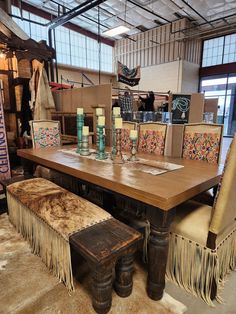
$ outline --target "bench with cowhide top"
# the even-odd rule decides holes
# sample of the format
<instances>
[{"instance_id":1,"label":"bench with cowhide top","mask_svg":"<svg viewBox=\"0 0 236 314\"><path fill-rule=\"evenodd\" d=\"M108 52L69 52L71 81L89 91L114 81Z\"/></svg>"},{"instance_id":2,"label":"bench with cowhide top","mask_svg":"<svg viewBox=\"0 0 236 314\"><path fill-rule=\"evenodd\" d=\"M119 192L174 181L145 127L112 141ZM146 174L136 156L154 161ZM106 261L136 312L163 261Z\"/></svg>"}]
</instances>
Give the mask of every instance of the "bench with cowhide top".
<instances>
[{"instance_id":1,"label":"bench with cowhide top","mask_svg":"<svg viewBox=\"0 0 236 314\"><path fill-rule=\"evenodd\" d=\"M70 192L43 178L35 178L11 184L7 186L7 196L9 215L9 219L16 228L29 242L34 253L40 256L48 268L63 282L70 291L74 290L71 261L71 248L83 256L86 260L92 271L93 284L92 291L92 301L94 309L98 313L107 313L111 307L112 293L112 275L114 266L116 271L116 278L114 284L115 289L119 296L126 297L132 292L132 285L133 257L141 236L138 232L126 225L115 219L108 213L96 205Z\"/></svg>"}]
</instances>

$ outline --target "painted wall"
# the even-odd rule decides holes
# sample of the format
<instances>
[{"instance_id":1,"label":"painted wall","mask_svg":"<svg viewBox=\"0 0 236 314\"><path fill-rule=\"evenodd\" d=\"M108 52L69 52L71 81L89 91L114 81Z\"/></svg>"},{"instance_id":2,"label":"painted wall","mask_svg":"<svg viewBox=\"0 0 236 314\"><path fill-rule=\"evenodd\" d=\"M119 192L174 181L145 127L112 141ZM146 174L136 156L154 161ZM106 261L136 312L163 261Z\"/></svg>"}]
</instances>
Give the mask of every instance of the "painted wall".
<instances>
[{"instance_id":1,"label":"painted wall","mask_svg":"<svg viewBox=\"0 0 236 314\"><path fill-rule=\"evenodd\" d=\"M181 93L194 93L198 92L199 72L199 65L195 64L192 63L187 61L183 61L182 64L182 76L181 89Z\"/></svg>"}]
</instances>

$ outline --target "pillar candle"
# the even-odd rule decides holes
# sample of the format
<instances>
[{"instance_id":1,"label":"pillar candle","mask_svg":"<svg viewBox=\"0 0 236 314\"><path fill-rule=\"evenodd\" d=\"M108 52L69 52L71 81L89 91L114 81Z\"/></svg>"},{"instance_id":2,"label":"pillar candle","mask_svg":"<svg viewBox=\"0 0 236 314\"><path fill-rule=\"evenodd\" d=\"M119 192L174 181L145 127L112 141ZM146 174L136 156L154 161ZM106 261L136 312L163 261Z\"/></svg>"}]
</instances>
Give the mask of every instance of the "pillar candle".
<instances>
[{"instance_id":1,"label":"pillar candle","mask_svg":"<svg viewBox=\"0 0 236 314\"><path fill-rule=\"evenodd\" d=\"M122 127L122 118L115 118L115 128L117 129L121 129Z\"/></svg>"},{"instance_id":2,"label":"pillar candle","mask_svg":"<svg viewBox=\"0 0 236 314\"><path fill-rule=\"evenodd\" d=\"M101 108L96 108L96 116L102 116L103 114L103 109Z\"/></svg>"},{"instance_id":3,"label":"pillar candle","mask_svg":"<svg viewBox=\"0 0 236 314\"><path fill-rule=\"evenodd\" d=\"M105 116L98 116L98 125L100 126L104 126L105 124Z\"/></svg>"},{"instance_id":4,"label":"pillar candle","mask_svg":"<svg viewBox=\"0 0 236 314\"><path fill-rule=\"evenodd\" d=\"M83 108L77 108L77 115L83 115Z\"/></svg>"},{"instance_id":5,"label":"pillar candle","mask_svg":"<svg viewBox=\"0 0 236 314\"><path fill-rule=\"evenodd\" d=\"M131 130L130 133L130 139L135 140L137 139L137 130Z\"/></svg>"},{"instance_id":6,"label":"pillar candle","mask_svg":"<svg viewBox=\"0 0 236 314\"><path fill-rule=\"evenodd\" d=\"M83 126L82 131L82 135L84 136L88 136L89 134L89 126Z\"/></svg>"},{"instance_id":7,"label":"pillar candle","mask_svg":"<svg viewBox=\"0 0 236 314\"><path fill-rule=\"evenodd\" d=\"M114 107L113 110L113 115L115 116L119 116L120 114L120 107Z\"/></svg>"}]
</instances>

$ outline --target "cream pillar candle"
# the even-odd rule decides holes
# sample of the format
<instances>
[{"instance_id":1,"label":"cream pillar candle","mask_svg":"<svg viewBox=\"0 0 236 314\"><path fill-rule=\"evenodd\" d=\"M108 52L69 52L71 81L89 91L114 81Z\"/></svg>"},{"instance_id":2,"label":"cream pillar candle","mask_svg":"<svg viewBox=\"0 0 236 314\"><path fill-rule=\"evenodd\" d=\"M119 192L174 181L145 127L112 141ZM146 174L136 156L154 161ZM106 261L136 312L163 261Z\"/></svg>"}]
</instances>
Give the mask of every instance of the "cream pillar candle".
<instances>
[{"instance_id":1,"label":"cream pillar candle","mask_svg":"<svg viewBox=\"0 0 236 314\"><path fill-rule=\"evenodd\" d=\"M114 107L113 110L113 116L119 116L120 114L120 107Z\"/></svg>"},{"instance_id":2,"label":"cream pillar candle","mask_svg":"<svg viewBox=\"0 0 236 314\"><path fill-rule=\"evenodd\" d=\"M104 126L105 124L105 116L98 116L98 126Z\"/></svg>"},{"instance_id":3,"label":"cream pillar candle","mask_svg":"<svg viewBox=\"0 0 236 314\"><path fill-rule=\"evenodd\" d=\"M115 118L115 128L117 129L121 129L122 127L122 121L123 123L122 118Z\"/></svg>"},{"instance_id":4,"label":"cream pillar candle","mask_svg":"<svg viewBox=\"0 0 236 314\"><path fill-rule=\"evenodd\" d=\"M83 115L83 108L77 108L77 115Z\"/></svg>"},{"instance_id":5,"label":"cream pillar candle","mask_svg":"<svg viewBox=\"0 0 236 314\"><path fill-rule=\"evenodd\" d=\"M83 126L82 131L82 135L84 136L88 136L89 134L89 126Z\"/></svg>"},{"instance_id":6,"label":"cream pillar candle","mask_svg":"<svg viewBox=\"0 0 236 314\"><path fill-rule=\"evenodd\" d=\"M130 139L132 140L136 140L137 138L137 134L138 136L137 131L138 130L131 130L130 133Z\"/></svg>"},{"instance_id":7,"label":"cream pillar candle","mask_svg":"<svg viewBox=\"0 0 236 314\"><path fill-rule=\"evenodd\" d=\"M96 108L96 116L102 116L103 114L103 109L101 108Z\"/></svg>"}]
</instances>

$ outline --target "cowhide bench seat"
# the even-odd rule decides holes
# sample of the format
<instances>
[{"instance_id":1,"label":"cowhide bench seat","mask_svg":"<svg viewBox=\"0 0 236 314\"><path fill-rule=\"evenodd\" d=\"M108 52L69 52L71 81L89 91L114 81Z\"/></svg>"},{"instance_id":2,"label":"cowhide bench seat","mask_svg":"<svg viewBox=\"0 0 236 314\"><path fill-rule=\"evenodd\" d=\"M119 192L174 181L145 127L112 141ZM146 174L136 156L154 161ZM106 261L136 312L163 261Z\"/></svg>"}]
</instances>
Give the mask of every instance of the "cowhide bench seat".
<instances>
[{"instance_id":1,"label":"cowhide bench seat","mask_svg":"<svg viewBox=\"0 0 236 314\"><path fill-rule=\"evenodd\" d=\"M71 260L71 248L73 249L85 258L92 271L93 284L92 291L92 301L94 309L98 313L107 313L111 307L112 295L112 274L115 266L116 276L114 286L119 296L126 297L132 292L132 285L133 257L141 236L138 232L115 219L108 213L96 205L70 192L43 178L35 178L11 184L7 186L7 198L9 215L9 219L16 228L29 242L34 253L40 256L46 265L67 287L70 291L74 290Z\"/></svg>"}]
</instances>

